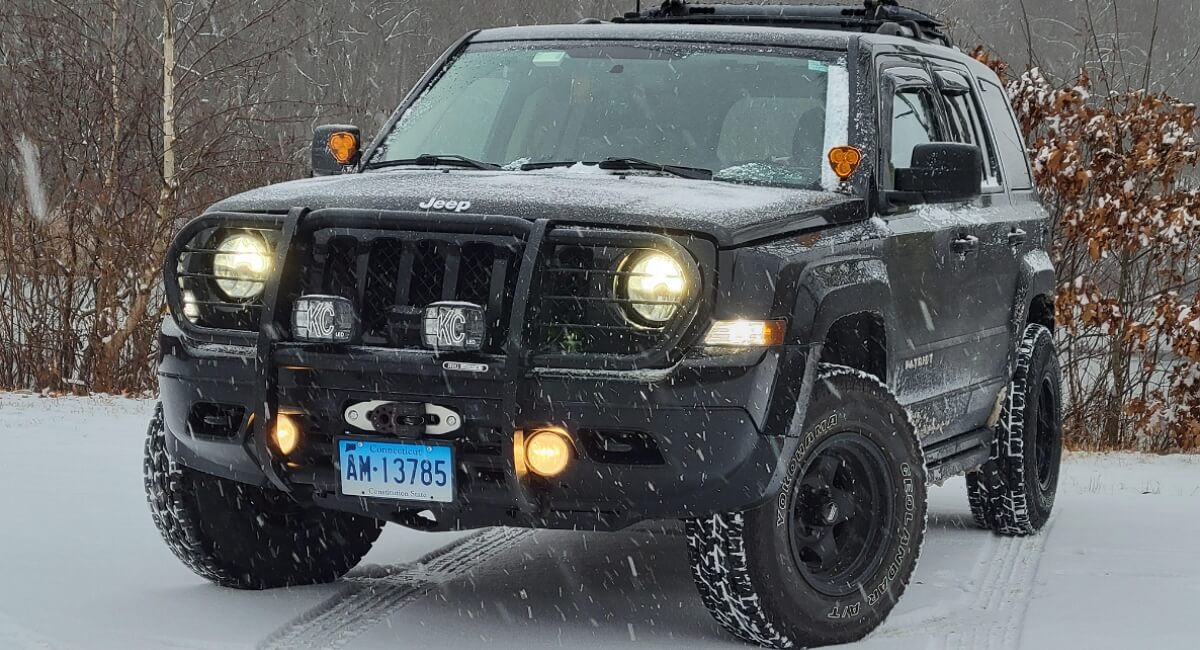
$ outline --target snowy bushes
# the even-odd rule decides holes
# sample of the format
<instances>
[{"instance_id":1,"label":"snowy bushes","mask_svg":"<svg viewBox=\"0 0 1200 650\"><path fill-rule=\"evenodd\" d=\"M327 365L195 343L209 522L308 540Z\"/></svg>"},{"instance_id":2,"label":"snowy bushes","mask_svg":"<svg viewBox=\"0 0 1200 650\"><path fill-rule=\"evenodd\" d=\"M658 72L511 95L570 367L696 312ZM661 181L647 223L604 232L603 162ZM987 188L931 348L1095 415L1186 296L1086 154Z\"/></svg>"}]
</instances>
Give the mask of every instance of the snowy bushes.
<instances>
[{"instance_id":1,"label":"snowy bushes","mask_svg":"<svg viewBox=\"0 0 1200 650\"><path fill-rule=\"evenodd\" d=\"M1164 95L1137 90L1111 90L1111 80L1101 69L1098 83L1085 73L1069 84L1055 85L1035 68L1011 80L1008 89L1029 143L1036 181L1052 219L1055 259L1061 284L1056 305L1068 403L1068 437L1075 446L1107 449L1136 447L1158 452L1200 448L1200 195L1190 183L1200 157L1197 141L1197 107ZM993 66L1006 73L1004 64L989 60Z\"/></svg>"}]
</instances>

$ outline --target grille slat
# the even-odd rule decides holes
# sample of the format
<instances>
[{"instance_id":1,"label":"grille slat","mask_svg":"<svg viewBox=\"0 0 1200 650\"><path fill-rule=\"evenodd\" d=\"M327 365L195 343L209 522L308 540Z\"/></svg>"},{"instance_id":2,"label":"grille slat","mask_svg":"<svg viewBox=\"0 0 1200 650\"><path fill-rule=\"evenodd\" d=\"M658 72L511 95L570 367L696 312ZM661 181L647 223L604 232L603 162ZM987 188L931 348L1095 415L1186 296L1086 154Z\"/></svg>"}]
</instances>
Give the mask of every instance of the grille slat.
<instances>
[{"instance_id":1,"label":"grille slat","mask_svg":"<svg viewBox=\"0 0 1200 650\"><path fill-rule=\"evenodd\" d=\"M461 247L453 245L449 245L447 250L442 285L442 300L454 300L457 296L459 271L462 263L463 254Z\"/></svg>"},{"instance_id":2,"label":"grille slat","mask_svg":"<svg viewBox=\"0 0 1200 650\"><path fill-rule=\"evenodd\" d=\"M399 259L395 289L395 305L408 305L415 261L415 252L410 242L402 242L402 254Z\"/></svg>"},{"instance_id":3,"label":"grille slat","mask_svg":"<svg viewBox=\"0 0 1200 650\"><path fill-rule=\"evenodd\" d=\"M364 304L364 299L367 289L367 284L370 277L370 265L372 258L370 246L356 246L356 294L357 304Z\"/></svg>"},{"instance_id":4,"label":"grille slat","mask_svg":"<svg viewBox=\"0 0 1200 650\"><path fill-rule=\"evenodd\" d=\"M501 328L502 320L506 318L504 306L512 303L512 295L508 288L508 270L511 260L506 256L498 255L493 259L491 268L488 301L489 331L496 331ZM501 339L493 342L499 348L503 347L505 340Z\"/></svg>"}]
</instances>

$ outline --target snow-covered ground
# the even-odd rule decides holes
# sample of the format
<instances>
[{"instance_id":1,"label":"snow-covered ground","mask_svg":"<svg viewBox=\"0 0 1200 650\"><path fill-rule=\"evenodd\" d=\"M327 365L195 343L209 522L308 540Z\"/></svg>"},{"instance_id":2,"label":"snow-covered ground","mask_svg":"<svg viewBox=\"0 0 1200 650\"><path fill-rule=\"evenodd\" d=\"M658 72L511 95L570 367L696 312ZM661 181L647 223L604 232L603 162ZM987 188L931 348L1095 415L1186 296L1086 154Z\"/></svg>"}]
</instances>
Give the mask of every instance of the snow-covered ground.
<instances>
[{"instance_id":1,"label":"snow-covered ground","mask_svg":"<svg viewBox=\"0 0 1200 650\"><path fill-rule=\"evenodd\" d=\"M707 616L692 586L679 529L665 524L613 535L495 530L478 535L416 533L392 526L353 577L335 585L260 593L221 590L195 577L169 553L151 524L141 486L142 436L153 406L148 402L112 399L52 399L0 394L0 648L457 648L604 647L636 644L665 647L737 647ZM914 582L891 618L862 648L1195 648L1200 633L1200 457L1070 456L1066 462L1057 511L1048 533L1024 540L1002 539L971 528L961 479L932 491L929 534ZM419 558L456 541L459 545L418 565Z\"/></svg>"}]
</instances>

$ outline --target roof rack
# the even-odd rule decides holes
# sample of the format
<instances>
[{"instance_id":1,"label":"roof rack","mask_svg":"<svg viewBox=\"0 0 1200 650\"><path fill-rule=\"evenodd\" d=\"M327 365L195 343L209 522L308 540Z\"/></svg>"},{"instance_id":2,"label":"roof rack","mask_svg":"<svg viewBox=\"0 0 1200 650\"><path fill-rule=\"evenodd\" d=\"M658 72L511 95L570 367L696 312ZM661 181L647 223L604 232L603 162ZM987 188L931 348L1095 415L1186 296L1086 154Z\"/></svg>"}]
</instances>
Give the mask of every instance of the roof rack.
<instances>
[{"instance_id":1,"label":"roof rack","mask_svg":"<svg viewBox=\"0 0 1200 650\"><path fill-rule=\"evenodd\" d=\"M665 0L660 8L628 13L612 20L619 23L666 23L744 25L854 31L904 37L951 47L944 23L929 14L913 9L899 6L896 0L865 0L863 8L821 5L766 5L692 4L683 0Z\"/></svg>"}]
</instances>

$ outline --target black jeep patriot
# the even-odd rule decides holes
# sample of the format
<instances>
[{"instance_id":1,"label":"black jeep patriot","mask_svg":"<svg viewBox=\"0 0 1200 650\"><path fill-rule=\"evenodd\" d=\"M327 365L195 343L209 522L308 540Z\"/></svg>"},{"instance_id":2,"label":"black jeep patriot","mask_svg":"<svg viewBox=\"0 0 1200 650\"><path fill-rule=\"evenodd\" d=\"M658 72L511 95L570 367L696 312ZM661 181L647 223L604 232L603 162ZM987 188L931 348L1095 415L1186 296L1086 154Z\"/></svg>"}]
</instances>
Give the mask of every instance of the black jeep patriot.
<instances>
[{"instance_id":1,"label":"black jeep patriot","mask_svg":"<svg viewBox=\"0 0 1200 650\"><path fill-rule=\"evenodd\" d=\"M360 562L387 521L428 531L498 526L617 530L648 520L683 519L696 584L713 616L737 638L766 646L820 645L860 639L884 620L911 577L924 535L927 485L967 472L970 505L979 525L1005 535L1032 535L1044 525L1053 506L1061 451L1061 405L1046 224L1011 108L995 73L949 46L942 24L924 14L876 0L864 8L687 4L674 0L611 21L473 31L445 53L369 145L349 125L318 128L312 150L314 177L255 190L220 202L181 229L165 263L165 288L171 311L161 333L161 406L147 436L145 482L155 522L173 551L195 572L223 586L256 589L334 581Z\"/></svg>"}]
</instances>

